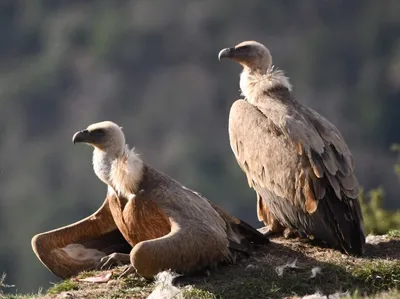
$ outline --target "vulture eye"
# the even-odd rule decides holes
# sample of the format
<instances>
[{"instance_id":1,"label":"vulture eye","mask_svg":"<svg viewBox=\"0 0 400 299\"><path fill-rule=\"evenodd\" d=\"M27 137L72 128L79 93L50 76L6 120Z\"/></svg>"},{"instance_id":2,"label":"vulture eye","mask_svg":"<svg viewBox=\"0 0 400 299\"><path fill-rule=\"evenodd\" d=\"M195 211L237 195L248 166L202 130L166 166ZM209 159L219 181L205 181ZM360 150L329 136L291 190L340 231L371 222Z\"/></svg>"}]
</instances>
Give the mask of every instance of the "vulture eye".
<instances>
[{"instance_id":1,"label":"vulture eye","mask_svg":"<svg viewBox=\"0 0 400 299\"><path fill-rule=\"evenodd\" d=\"M105 136L105 130L103 129L96 129L92 131L91 130L90 135L91 135L95 137L101 137Z\"/></svg>"},{"instance_id":2,"label":"vulture eye","mask_svg":"<svg viewBox=\"0 0 400 299\"><path fill-rule=\"evenodd\" d=\"M240 51L246 51L250 50L250 46L248 45L244 46L242 46L238 48Z\"/></svg>"}]
</instances>

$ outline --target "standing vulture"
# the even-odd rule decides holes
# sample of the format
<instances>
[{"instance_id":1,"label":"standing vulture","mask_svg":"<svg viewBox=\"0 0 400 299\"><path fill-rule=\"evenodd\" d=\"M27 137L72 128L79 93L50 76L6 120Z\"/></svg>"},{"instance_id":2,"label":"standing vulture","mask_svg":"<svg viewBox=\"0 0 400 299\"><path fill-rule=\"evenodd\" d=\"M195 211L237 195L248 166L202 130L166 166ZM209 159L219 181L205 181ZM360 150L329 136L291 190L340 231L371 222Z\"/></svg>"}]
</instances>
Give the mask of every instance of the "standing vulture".
<instances>
[{"instance_id":1,"label":"standing vulture","mask_svg":"<svg viewBox=\"0 0 400 299\"><path fill-rule=\"evenodd\" d=\"M99 212L81 222L68 227L35 236L32 243L35 253L46 266L57 275L64 278L74 275L79 271L116 264L130 264L124 275L134 271L146 278L151 278L159 272L168 269L184 274L192 273L207 268L212 268L223 262L234 262L237 255L248 254L255 244L267 244L268 238L246 223L228 214L199 194L183 186L175 180L144 163L135 152L126 145L122 129L113 122L106 121L90 125L87 129L77 132L73 137L73 143L85 143L93 146L93 165L95 173L108 187L107 198ZM129 247L128 251L121 239L121 234ZM110 232L112 239L105 239L106 232ZM115 253L110 252L110 246L115 249Z\"/></svg>"},{"instance_id":2,"label":"standing vulture","mask_svg":"<svg viewBox=\"0 0 400 299\"><path fill-rule=\"evenodd\" d=\"M229 119L229 135L231 147L239 165L246 174L249 185L257 192L257 218L268 226L268 235L283 232L287 235L294 232L312 237L346 253L360 255L364 253L365 241L360 204L358 199L359 185L355 175L353 157L339 130L325 118L313 110L296 101L291 92L292 87L284 73L273 66L270 51L263 45L254 41L245 41L232 48L226 48L220 51L219 60L226 58L231 59L242 65L243 70L240 76L240 89L245 99L238 99L231 107Z\"/></svg>"}]
</instances>

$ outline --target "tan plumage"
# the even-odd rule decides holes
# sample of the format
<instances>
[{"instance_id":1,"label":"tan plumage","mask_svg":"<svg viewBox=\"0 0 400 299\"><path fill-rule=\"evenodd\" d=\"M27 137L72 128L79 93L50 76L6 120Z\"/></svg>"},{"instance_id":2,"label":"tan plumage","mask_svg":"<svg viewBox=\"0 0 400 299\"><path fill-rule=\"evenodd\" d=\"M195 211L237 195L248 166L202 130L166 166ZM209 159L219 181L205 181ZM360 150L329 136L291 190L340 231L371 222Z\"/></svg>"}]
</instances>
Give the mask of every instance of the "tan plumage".
<instances>
[{"instance_id":1,"label":"tan plumage","mask_svg":"<svg viewBox=\"0 0 400 299\"><path fill-rule=\"evenodd\" d=\"M354 162L350 151L338 129L326 119L313 110L302 105L294 99L291 93L292 86L282 71L273 68L270 51L263 45L254 41L239 43L236 47L221 50L219 58L230 58L244 66L240 78L240 87L245 99L235 101L231 108L229 119L229 136L232 149L239 165L246 174L250 187L256 190L258 199L257 207L259 220L268 225L271 232L280 232L285 228L293 229L305 235L311 235L349 253L361 254L364 250L365 238L362 226L362 217L358 199L359 187L354 171Z\"/></svg>"},{"instance_id":2,"label":"tan plumage","mask_svg":"<svg viewBox=\"0 0 400 299\"><path fill-rule=\"evenodd\" d=\"M99 209L91 215L73 224L64 227L39 234L34 236L31 241L33 250L36 255L43 264L52 272L60 278L67 278L75 275L82 271L94 269L98 264L100 259L115 252L128 253L132 248L119 231L112 217L109 206L108 197Z\"/></svg>"},{"instance_id":3,"label":"tan plumage","mask_svg":"<svg viewBox=\"0 0 400 299\"><path fill-rule=\"evenodd\" d=\"M68 254L63 248L69 244L78 243L84 233L87 240L104 231L117 228L116 233L120 233L129 244L130 256L119 255L124 262L130 262L137 273L149 279L162 270L171 269L179 273L191 273L204 268L212 268L222 262L234 262L238 253L249 254L254 244L267 244L268 239L252 227L225 212L197 193L183 186L173 179L142 162L138 155L125 144L125 138L120 127L111 122L102 122L90 126L85 130L76 133L73 138L74 142L84 142L94 146L93 163L96 175L108 185L107 199L101 210L103 217L92 217L92 223L88 218L80 224L72 225L68 234L51 232L38 235L32 241L34 251L45 265L57 275L64 278L75 274L83 269L87 270L91 267L101 265L111 260L105 255L111 253L102 249L106 244L99 246L95 256L84 248L83 252L91 254L91 263L81 263L71 258L76 252ZM119 253L128 253L124 246L122 251L115 250ZM55 254L62 251L63 255ZM64 232L69 230L62 228Z\"/></svg>"}]
</instances>

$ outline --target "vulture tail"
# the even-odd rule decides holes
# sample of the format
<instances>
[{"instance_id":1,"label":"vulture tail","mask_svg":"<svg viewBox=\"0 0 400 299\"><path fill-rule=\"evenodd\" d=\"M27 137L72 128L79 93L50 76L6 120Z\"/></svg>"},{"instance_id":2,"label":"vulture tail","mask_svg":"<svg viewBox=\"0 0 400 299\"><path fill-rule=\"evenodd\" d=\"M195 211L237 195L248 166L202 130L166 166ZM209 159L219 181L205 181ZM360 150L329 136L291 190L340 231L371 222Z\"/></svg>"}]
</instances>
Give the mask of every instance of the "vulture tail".
<instances>
[{"instance_id":1,"label":"vulture tail","mask_svg":"<svg viewBox=\"0 0 400 299\"><path fill-rule=\"evenodd\" d=\"M244 221L238 219L238 223L233 224L234 228L238 231L238 233L244 236L244 238L252 244L259 245L264 245L269 243L269 238L267 237L256 229Z\"/></svg>"},{"instance_id":2,"label":"vulture tail","mask_svg":"<svg viewBox=\"0 0 400 299\"><path fill-rule=\"evenodd\" d=\"M236 260L239 257L249 257L252 251L258 246L264 245L269 243L269 239L261 233L256 229L247 223L239 219L232 217L233 222L229 224L232 231L236 237L228 237L229 241L230 256L232 260Z\"/></svg>"},{"instance_id":3,"label":"vulture tail","mask_svg":"<svg viewBox=\"0 0 400 299\"><path fill-rule=\"evenodd\" d=\"M210 201L208 201L211 205L224 220L229 227L239 236L241 236L243 241L246 239L247 243L261 245L269 243L269 239L261 233L256 229L247 223L227 213L221 208L216 205Z\"/></svg>"},{"instance_id":4,"label":"vulture tail","mask_svg":"<svg viewBox=\"0 0 400 299\"><path fill-rule=\"evenodd\" d=\"M365 234L362 225L361 209L358 200L353 199L346 197L343 193L341 200L336 197L333 190L328 191L325 197L319 203L319 207L320 213L317 212L319 218L322 217L320 220L324 221L326 226L330 229L330 237L325 241L335 244L348 254L359 255L363 255L365 248ZM328 239L334 238L330 241Z\"/></svg>"},{"instance_id":5,"label":"vulture tail","mask_svg":"<svg viewBox=\"0 0 400 299\"><path fill-rule=\"evenodd\" d=\"M339 249L347 254L362 255L365 248L365 235L362 226L362 219L360 206L357 200L349 198L342 194L342 199L337 198L334 189L330 186L326 186L325 196L319 200L317 209L314 213L310 214L306 212L300 207L292 203L288 200L280 197L263 188L256 187L257 192L261 193L263 200L268 199L266 202L277 220L285 227L291 228L302 234L313 236L316 241L322 241L330 247Z\"/></svg>"}]
</instances>

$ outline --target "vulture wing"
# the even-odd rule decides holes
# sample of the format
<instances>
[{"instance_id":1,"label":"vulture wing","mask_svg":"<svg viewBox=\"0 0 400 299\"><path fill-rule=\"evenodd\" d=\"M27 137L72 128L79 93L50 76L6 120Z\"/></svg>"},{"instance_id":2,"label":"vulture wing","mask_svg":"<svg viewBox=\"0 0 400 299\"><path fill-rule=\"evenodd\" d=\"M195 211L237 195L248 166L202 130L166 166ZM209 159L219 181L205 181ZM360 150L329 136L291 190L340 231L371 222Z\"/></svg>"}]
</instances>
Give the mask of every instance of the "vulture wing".
<instances>
[{"instance_id":1,"label":"vulture wing","mask_svg":"<svg viewBox=\"0 0 400 299\"><path fill-rule=\"evenodd\" d=\"M215 209L224 221L225 221L227 229L227 234L229 242L229 247L231 251L235 251L249 255L254 245L265 245L269 243L269 239L261 233L256 229L244 221L231 215L226 212L221 208L211 202L210 201L211 206Z\"/></svg>"},{"instance_id":2,"label":"vulture wing","mask_svg":"<svg viewBox=\"0 0 400 299\"><path fill-rule=\"evenodd\" d=\"M108 197L102 206L93 214L73 224L43 233L34 236L31 241L33 250L36 255L43 264L52 272L59 277L64 279L76 275L80 272L90 270L96 267L101 258L114 252L129 253L132 248L125 240L113 220L108 204Z\"/></svg>"},{"instance_id":3,"label":"vulture wing","mask_svg":"<svg viewBox=\"0 0 400 299\"><path fill-rule=\"evenodd\" d=\"M247 176L249 185L256 190L260 199L269 209L282 225L292 228L350 252L362 253L365 239L361 224L362 218L358 200L359 186L354 173L354 163L350 152L339 131L324 118L314 111L293 102L293 106L278 104L281 102L265 95L266 99L253 105L243 100L236 101L231 108L229 120L230 144L238 163ZM274 96L290 97L289 90L286 94L278 94ZM258 210L259 218L262 211Z\"/></svg>"},{"instance_id":4,"label":"vulture wing","mask_svg":"<svg viewBox=\"0 0 400 299\"><path fill-rule=\"evenodd\" d=\"M151 265L148 261L146 267L155 269L157 267L163 269L171 268L184 273L205 267L214 267L220 262L234 262L237 254L249 254L252 244L266 244L268 239L252 227L225 212L197 192L185 187L170 177L152 168L147 166L147 176L148 183L144 183L143 196L153 199L165 214L171 226L171 230L166 236L143 242L147 252L152 252ZM165 252L168 252L168 258L166 258Z\"/></svg>"}]
</instances>

